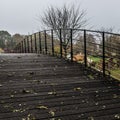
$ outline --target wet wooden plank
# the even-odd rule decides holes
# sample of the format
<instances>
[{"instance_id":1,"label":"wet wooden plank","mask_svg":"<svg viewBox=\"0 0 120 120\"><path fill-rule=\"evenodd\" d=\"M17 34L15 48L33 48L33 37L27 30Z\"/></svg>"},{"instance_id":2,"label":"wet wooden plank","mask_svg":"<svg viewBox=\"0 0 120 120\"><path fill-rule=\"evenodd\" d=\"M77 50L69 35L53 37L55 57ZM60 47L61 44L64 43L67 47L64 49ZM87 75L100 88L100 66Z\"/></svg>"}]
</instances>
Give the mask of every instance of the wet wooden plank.
<instances>
[{"instance_id":1,"label":"wet wooden plank","mask_svg":"<svg viewBox=\"0 0 120 120\"><path fill-rule=\"evenodd\" d=\"M100 76L96 77L96 75L86 71L83 67L77 64L72 64L64 60L56 58L51 56L31 54L2 54L0 57L0 120L25 120L29 119L42 120L40 119L46 120L50 119L68 120L99 120L110 119L108 120L120 119L120 87L115 85L111 83L106 80L103 80Z\"/></svg>"}]
</instances>

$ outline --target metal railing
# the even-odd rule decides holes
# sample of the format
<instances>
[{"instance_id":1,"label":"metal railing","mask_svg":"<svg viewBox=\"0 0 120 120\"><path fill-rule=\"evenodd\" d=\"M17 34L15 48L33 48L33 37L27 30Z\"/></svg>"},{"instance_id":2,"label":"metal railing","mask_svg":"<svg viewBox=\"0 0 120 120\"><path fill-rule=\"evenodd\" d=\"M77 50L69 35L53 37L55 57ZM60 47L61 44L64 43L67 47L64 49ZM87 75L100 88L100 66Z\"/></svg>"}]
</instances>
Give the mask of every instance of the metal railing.
<instances>
[{"instance_id":1,"label":"metal railing","mask_svg":"<svg viewBox=\"0 0 120 120\"><path fill-rule=\"evenodd\" d=\"M48 54L69 60L72 62L75 61L84 64L85 67L91 67L96 69L97 70L102 72L103 76L104 76L109 73L110 73L117 78L120 78L120 34L111 33L107 32L90 30L80 29L59 29L55 30L51 29L53 30L47 30L41 31L25 37L25 39L18 44L15 48L15 52L22 53L41 53Z\"/></svg>"}]
</instances>

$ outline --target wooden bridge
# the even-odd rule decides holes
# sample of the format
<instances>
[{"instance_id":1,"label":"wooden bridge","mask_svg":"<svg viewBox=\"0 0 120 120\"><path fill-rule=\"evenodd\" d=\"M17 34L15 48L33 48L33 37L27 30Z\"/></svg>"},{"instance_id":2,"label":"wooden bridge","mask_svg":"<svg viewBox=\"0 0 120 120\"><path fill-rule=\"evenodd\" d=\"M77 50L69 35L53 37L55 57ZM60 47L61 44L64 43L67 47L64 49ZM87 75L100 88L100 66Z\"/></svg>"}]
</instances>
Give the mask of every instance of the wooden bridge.
<instances>
[{"instance_id":1,"label":"wooden bridge","mask_svg":"<svg viewBox=\"0 0 120 120\"><path fill-rule=\"evenodd\" d=\"M99 75L99 73L85 69L82 65L78 65L77 63L71 63L62 59L58 59L58 58L46 55L39 54L39 55L32 53L33 54L27 53L23 54L1 54L0 57L0 120L116 120L120 119L120 84L114 81L110 78L104 78Z\"/></svg>"}]
</instances>

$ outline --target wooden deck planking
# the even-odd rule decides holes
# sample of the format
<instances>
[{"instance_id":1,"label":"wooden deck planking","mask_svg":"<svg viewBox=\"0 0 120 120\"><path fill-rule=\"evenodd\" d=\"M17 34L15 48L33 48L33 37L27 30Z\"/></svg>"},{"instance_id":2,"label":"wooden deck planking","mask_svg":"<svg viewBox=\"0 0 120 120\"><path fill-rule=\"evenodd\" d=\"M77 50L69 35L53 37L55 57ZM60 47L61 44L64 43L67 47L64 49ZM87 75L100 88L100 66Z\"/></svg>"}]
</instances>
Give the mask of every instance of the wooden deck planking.
<instances>
[{"instance_id":1,"label":"wooden deck planking","mask_svg":"<svg viewBox=\"0 0 120 120\"><path fill-rule=\"evenodd\" d=\"M37 120L45 119L47 120L51 119L52 120L93 120L99 120L110 119L108 120L120 119L120 90L119 86L116 86L100 78L97 78L90 73L86 73L86 70L80 66L76 64L72 64L64 60L44 55L28 54L5 54L0 56L0 61L1 59L0 66L0 120L26 120L30 118L31 120L35 118Z\"/></svg>"}]
</instances>

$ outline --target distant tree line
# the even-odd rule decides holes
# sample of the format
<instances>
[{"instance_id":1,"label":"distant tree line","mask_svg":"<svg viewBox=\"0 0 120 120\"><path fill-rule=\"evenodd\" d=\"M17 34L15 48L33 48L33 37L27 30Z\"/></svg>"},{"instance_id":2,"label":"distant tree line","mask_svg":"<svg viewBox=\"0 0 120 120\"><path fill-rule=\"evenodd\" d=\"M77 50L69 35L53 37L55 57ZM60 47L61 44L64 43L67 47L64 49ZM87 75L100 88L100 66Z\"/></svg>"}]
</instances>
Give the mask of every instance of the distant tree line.
<instances>
[{"instance_id":1,"label":"distant tree line","mask_svg":"<svg viewBox=\"0 0 120 120\"><path fill-rule=\"evenodd\" d=\"M6 52L12 52L13 48L14 50L15 45L19 43L22 39L23 41L23 37L25 36L18 34L16 34L12 36L9 32L3 30L1 31L0 32L0 48L4 50Z\"/></svg>"}]
</instances>

